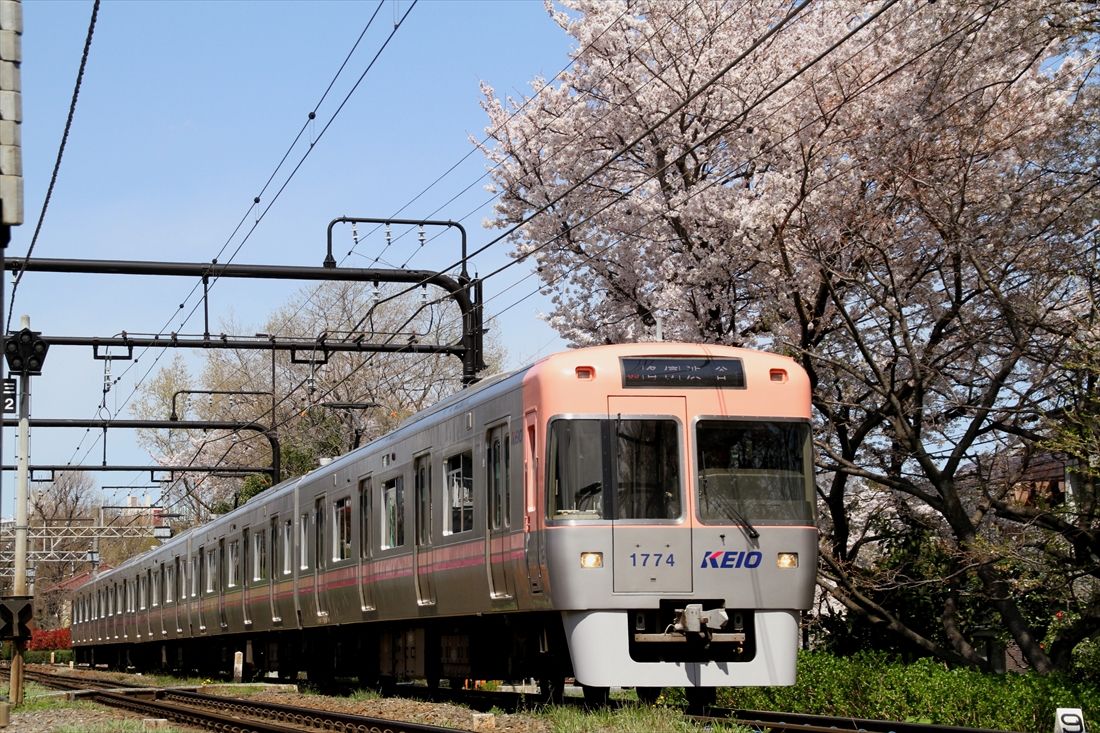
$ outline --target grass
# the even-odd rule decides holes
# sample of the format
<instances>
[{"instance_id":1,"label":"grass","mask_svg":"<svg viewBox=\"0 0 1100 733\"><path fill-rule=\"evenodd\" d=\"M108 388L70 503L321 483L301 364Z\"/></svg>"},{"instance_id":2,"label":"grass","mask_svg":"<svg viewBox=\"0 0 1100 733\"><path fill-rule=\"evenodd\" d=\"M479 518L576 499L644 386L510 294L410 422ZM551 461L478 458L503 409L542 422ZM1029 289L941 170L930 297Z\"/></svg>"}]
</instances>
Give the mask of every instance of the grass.
<instances>
[{"instance_id":1,"label":"grass","mask_svg":"<svg viewBox=\"0 0 1100 733\"><path fill-rule=\"evenodd\" d=\"M549 722L554 733L699 733L705 729L688 719L677 710L663 707L627 706L612 710L587 711L569 706L550 707L539 715ZM738 726L717 723L708 725L705 730L709 733L736 733L746 730Z\"/></svg>"}]
</instances>

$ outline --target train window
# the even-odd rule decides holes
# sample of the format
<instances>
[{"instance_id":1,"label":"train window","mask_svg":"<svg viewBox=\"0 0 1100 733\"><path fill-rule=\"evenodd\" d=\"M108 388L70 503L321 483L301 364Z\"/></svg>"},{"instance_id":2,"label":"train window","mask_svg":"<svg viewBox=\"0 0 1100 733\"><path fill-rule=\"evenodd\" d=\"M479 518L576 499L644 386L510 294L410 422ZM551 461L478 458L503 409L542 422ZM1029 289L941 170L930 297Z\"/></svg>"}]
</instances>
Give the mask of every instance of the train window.
<instances>
[{"instance_id":1,"label":"train window","mask_svg":"<svg viewBox=\"0 0 1100 733\"><path fill-rule=\"evenodd\" d=\"M381 529L382 549L388 549L404 545L404 512L403 481L401 476L396 476L385 481L382 486L382 506Z\"/></svg>"},{"instance_id":2,"label":"train window","mask_svg":"<svg viewBox=\"0 0 1100 733\"><path fill-rule=\"evenodd\" d=\"M414 462L414 490L416 509L416 537L418 545L424 545L431 542L431 459L430 455L417 456Z\"/></svg>"},{"instance_id":3,"label":"train window","mask_svg":"<svg viewBox=\"0 0 1100 733\"><path fill-rule=\"evenodd\" d=\"M126 591L126 610L132 614L135 610L135 600L134 596L135 592L134 583L124 582L124 586Z\"/></svg>"},{"instance_id":4,"label":"train window","mask_svg":"<svg viewBox=\"0 0 1100 733\"><path fill-rule=\"evenodd\" d=\"M487 440L489 517L491 529L498 529L509 525L510 504L509 477L509 445L507 425L493 427L489 432Z\"/></svg>"},{"instance_id":5,"label":"train window","mask_svg":"<svg viewBox=\"0 0 1100 733\"><path fill-rule=\"evenodd\" d=\"M324 497L316 499L314 512L315 532L314 538L315 542L314 555L315 564L318 569L324 569L326 556L324 545L326 535L325 524L326 510Z\"/></svg>"},{"instance_id":6,"label":"train window","mask_svg":"<svg viewBox=\"0 0 1100 733\"><path fill-rule=\"evenodd\" d=\"M198 559L195 555L190 558L190 596L193 598L197 596L199 583L198 563Z\"/></svg>"},{"instance_id":7,"label":"train window","mask_svg":"<svg viewBox=\"0 0 1100 733\"><path fill-rule=\"evenodd\" d=\"M308 534L309 518L309 514L302 514L299 530L299 565L301 570L307 570L309 567L309 559L308 555L309 549L309 538Z\"/></svg>"},{"instance_id":8,"label":"train window","mask_svg":"<svg viewBox=\"0 0 1100 733\"><path fill-rule=\"evenodd\" d=\"M677 422L670 420L628 420L618 419L610 422L615 432L613 468L614 472L615 498L614 517L618 519L670 519L680 516L680 455Z\"/></svg>"},{"instance_id":9,"label":"train window","mask_svg":"<svg viewBox=\"0 0 1100 733\"><path fill-rule=\"evenodd\" d=\"M444 501L445 511L449 510L449 514L444 521L444 534L449 535L468 531L473 528L473 472L472 451L466 451L446 459L444 466L445 474Z\"/></svg>"},{"instance_id":10,"label":"train window","mask_svg":"<svg viewBox=\"0 0 1100 733\"><path fill-rule=\"evenodd\" d=\"M814 502L812 475L813 465L808 425L803 423L721 420L702 420L697 426L698 509L701 521L708 524L742 524L746 521L761 521L805 523L813 520Z\"/></svg>"},{"instance_id":11,"label":"train window","mask_svg":"<svg viewBox=\"0 0 1100 733\"><path fill-rule=\"evenodd\" d=\"M550 435L548 508L551 517L559 519L675 519L681 515L680 445L676 421L669 419L617 419L611 420L558 420L551 424ZM614 487L605 493L604 486Z\"/></svg>"},{"instance_id":12,"label":"train window","mask_svg":"<svg viewBox=\"0 0 1100 733\"><path fill-rule=\"evenodd\" d=\"M333 561L339 561L351 558L352 552L352 512L351 497L347 496L337 500L333 504Z\"/></svg>"},{"instance_id":13,"label":"train window","mask_svg":"<svg viewBox=\"0 0 1100 733\"><path fill-rule=\"evenodd\" d=\"M283 525L282 537L283 563L283 574L288 575L292 573L292 519L287 519Z\"/></svg>"},{"instance_id":14,"label":"train window","mask_svg":"<svg viewBox=\"0 0 1100 733\"><path fill-rule=\"evenodd\" d=\"M144 575L139 576L138 598L139 610L146 610L147 594L147 576Z\"/></svg>"},{"instance_id":15,"label":"train window","mask_svg":"<svg viewBox=\"0 0 1100 733\"><path fill-rule=\"evenodd\" d=\"M217 553L216 548L211 548L206 551L205 568L205 592L210 593L214 592L216 588L217 558Z\"/></svg>"},{"instance_id":16,"label":"train window","mask_svg":"<svg viewBox=\"0 0 1100 733\"><path fill-rule=\"evenodd\" d=\"M164 567L165 578L164 581L164 599L165 603L169 603L173 602L175 597L174 593L175 579L174 568L170 564Z\"/></svg>"},{"instance_id":17,"label":"train window","mask_svg":"<svg viewBox=\"0 0 1100 733\"><path fill-rule=\"evenodd\" d=\"M360 557L365 559L369 557L369 511L372 479L368 476L359 480L359 537Z\"/></svg>"},{"instance_id":18,"label":"train window","mask_svg":"<svg viewBox=\"0 0 1100 733\"><path fill-rule=\"evenodd\" d=\"M228 554L227 563L228 567L227 580L227 587L237 587L239 580L240 546L238 540L232 540L228 546Z\"/></svg>"},{"instance_id":19,"label":"train window","mask_svg":"<svg viewBox=\"0 0 1100 733\"><path fill-rule=\"evenodd\" d=\"M159 604L160 598L160 591L162 579L162 571L152 571L151 580L151 606L156 608Z\"/></svg>"},{"instance_id":20,"label":"train window","mask_svg":"<svg viewBox=\"0 0 1100 733\"><path fill-rule=\"evenodd\" d=\"M267 555L266 530L259 530L252 536L253 548L253 561L252 576L254 581L261 581L267 579Z\"/></svg>"}]
</instances>

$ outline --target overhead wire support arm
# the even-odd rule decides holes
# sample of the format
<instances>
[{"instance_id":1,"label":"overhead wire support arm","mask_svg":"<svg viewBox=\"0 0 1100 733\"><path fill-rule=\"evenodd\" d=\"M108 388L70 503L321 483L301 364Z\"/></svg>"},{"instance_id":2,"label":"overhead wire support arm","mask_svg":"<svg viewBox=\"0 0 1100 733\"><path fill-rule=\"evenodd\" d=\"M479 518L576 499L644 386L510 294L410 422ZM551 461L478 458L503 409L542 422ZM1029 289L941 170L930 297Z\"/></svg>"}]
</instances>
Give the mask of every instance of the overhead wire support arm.
<instances>
[{"instance_id":1,"label":"overhead wire support arm","mask_svg":"<svg viewBox=\"0 0 1100 733\"><path fill-rule=\"evenodd\" d=\"M444 273L426 270L318 267L271 265L63 259L56 258L35 258L3 263L4 269L18 273L26 271L62 273L145 275L196 277L204 280L226 278L367 282L392 282L434 286L443 289L458 306L462 315L463 335L458 345L408 344L401 345L364 343L360 341L326 341L324 348L330 351L364 351L402 353L431 353L456 355L463 360L463 385L477 382L477 373L484 365L481 349L481 309L475 301L480 288L463 272L457 279ZM180 339L177 335L137 338L126 335L110 338L50 337L50 343L60 345L91 345L97 352L100 347L117 346L131 349L136 346L206 348L274 349L301 351L317 348L316 341L285 342L273 340L262 342L210 338L208 327L203 339ZM465 266L465 231L455 222L440 222L458 227L462 232Z\"/></svg>"},{"instance_id":2,"label":"overhead wire support arm","mask_svg":"<svg viewBox=\"0 0 1100 733\"><path fill-rule=\"evenodd\" d=\"M30 470L51 471L136 471L157 470L175 472L207 472L215 470L244 474L255 473L266 473L271 477L273 486L281 481L281 456L279 440L272 429L258 423L238 421L166 420L105 420L37 418L28 420L31 428L82 428L161 429L184 429L249 431L261 434L268 440L272 454L272 464L268 467L214 467L192 466L112 466L46 465L32 466ZM18 426L18 420L4 419L1 424L5 427ZM3 465L2 470L14 470L14 466Z\"/></svg>"}]
</instances>

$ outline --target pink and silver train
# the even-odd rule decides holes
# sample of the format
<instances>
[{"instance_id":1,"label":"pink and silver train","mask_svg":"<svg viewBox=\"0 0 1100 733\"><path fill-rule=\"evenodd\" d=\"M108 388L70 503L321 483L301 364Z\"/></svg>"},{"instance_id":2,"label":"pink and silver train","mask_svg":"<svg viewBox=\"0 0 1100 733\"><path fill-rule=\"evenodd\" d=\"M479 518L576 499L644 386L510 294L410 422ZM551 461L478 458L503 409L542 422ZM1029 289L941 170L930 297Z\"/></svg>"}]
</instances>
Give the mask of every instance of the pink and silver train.
<instances>
[{"instance_id":1,"label":"pink and silver train","mask_svg":"<svg viewBox=\"0 0 1100 733\"><path fill-rule=\"evenodd\" d=\"M265 491L239 508L100 575L76 598L72 633L79 663L214 672L227 669L238 650L254 675L324 678L355 675L369 684L403 680L538 679L551 696L571 676L595 696L611 686L635 686L644 698L667 686L681 686L701 701L718 686L793 684L801 614L812 602L817 558L808 378L794 360L768 353L708 345L647 343L586 348L550 356L522 370L488 379L407 420L399 429L311 472Z\"/></svg>"}]
</instances>

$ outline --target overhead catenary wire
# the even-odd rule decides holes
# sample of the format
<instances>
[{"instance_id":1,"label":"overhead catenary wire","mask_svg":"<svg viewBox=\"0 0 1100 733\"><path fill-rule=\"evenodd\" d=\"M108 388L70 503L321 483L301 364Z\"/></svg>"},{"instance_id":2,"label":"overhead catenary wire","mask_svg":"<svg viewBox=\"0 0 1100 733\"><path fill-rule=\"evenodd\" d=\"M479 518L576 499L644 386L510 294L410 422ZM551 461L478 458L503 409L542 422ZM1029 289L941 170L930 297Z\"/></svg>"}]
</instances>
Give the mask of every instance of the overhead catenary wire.
<instances>
[{"instance_id":1,"label":"overhead catenary wire","mask_svg":"<svg viewBox=\"0 0 1100 733\"><path fill-rule=\"evenodd\" d=\"M233 260L269 211L352 96L418 2L413 0L402 16L330 118L320 134L310 142L309 146L295 167L288 175L273 198L255 221L247 234L234 251L228 261ZM320 98L307 116L307 121L302 127L266 182L221 248L214 259L215 263L232 241L246 220L260 203L262 195L270 185L309 125L316 117L316 113L343 72L355 50L377 17L385 0L380 0L374 12ZM127 405L167 351L163 348L126 398L118 407L115 414ZM171 315L160 329L160 333L167 333L180 310L184 309L186 303L199 288L202 281L198 281L175 312ZM117 385L152 347L145 347L111 383ZM197 303L179 325L180 331L194 315L198 308ZM74 456L81 450L78 443ZM98 442L98 437L89 450Z\"/></svg>"},{"instance_id":2,"label":"overhead catenary wire","mask_svg":"<svg viewBox=\"0 0 1100 733\"><path fill-rule=\"evenodd\" d=\"M869 24L873 22L887 10L895 4L897 0L892 0L877 12L865 19L847 34L813 59L801 67L793 74L776 87L763 98L756 101L756 105L761 103L787 85L796 78L818 63L842 45L849 39ZM345 380L372 360L375 355L371 354L345 377ZM597 170L588 174L585 179L590 178L597 172L611 163L615 156L613 157L600 166ZM738 117L728 123L724 128L729 126L738 119L743 117L751 109L745 109ZM407 288L400 293L387 299L391 300L410 291L413 288ZM479 251L483 251L489 246L503 238L503 236L486 245ZM714 84L721 75L718 75L710 80L707 84ZM618 152L616 156L624 153L630 147L626 147ZM420 310L419 308L409 319L406 324L412 320ZM695 92L690 98L696 97L701 93L702 89ZM330 393L338 385L332 385L326 393ZM700 143L700 145L713 138L713 134ZM573 190L584 181L581 181L569 190ZM523 223L530 221L532 217L527 217ZM788 20L792 17L789 13L784 20ZM561 201L565 194L564 194L556 200Z\"/></svg>"}]
</instances>

